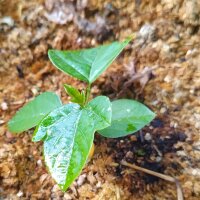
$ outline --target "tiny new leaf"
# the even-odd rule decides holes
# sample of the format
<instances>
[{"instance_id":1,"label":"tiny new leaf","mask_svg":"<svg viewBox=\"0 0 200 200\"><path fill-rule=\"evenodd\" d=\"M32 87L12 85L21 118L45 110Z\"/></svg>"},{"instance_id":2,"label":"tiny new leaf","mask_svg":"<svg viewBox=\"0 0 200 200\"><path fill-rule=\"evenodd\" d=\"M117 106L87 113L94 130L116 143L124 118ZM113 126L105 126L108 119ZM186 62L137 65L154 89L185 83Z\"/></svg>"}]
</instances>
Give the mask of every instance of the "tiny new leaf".
<instances>
[{"instance_id":1,"label":"tiny new leaf","mask_svg":"<svg viewBox=\"0 0 200 200\"><path fill-rule=\"evenodd\" d=\"M8 126L9 130L13 133L19 133L27 130L34 127L35 126L41 121L43 117L56 108L62 105L62 102L61 102L59 97L54 93L50 92L44 92L31 101L29 102L17 112L15 116L8 122Z\"/></svg>"},{"instance_id":2,"label":"tiny new leaf","mask_svg":"<svg viewBox=\"0 0 200 200\"><path fill-rule=\"evenodd\" d=\"M129 38L122 42L114 42L110 44L106 45L103 45L95 48L79 50L70 51L50 50L48 51L48 55L50 60L54 65L56 67L62 71L66 73L83 81L90 83L94 82L107 68L120 53L127 45L131 39L132 38Z\"/></svg>"},{"instance_id":3,"label":"tiny new leaf","mask_svg":"<svg viewBox=\"0 0 200 200\"><path fill-rule=\"evenodd\" d=\"M65 191L70 185L77 177L80 173L86 162L91 148L93 143L94 135L95 131L108 127L111 123L111 104L108 98L103 96L99 96L94 99L87 104L83 109L77 104L73 103L65 105L56 109L47 115L40 123L37 127L34 133L33 141L44 141L44 156L47 167L48 166L49 170L61 189Z\"/></svg>"},{"instance_id":4,"label":"tiny new leaf","mask_svg":"<svg viewBox=\"0 0 200 200\"><path fill-rule=\"evenodd\" d=\"M144 105L136 101L132 100L124 99L120 99L122 100L117 100L112 102L112 115L111 126L108 127L102 130L98 131L102 136L110 138L115 138L125 136L133 133L139 130L149 123L154 119L155 115L151 110Z\"/></svg>"},{"instance_id":5,"label":"tiny new leaf","mask_svg":"<svg viewBox=\"0 0 200 200\"><path fill-rule=\"evenodd\" d=\"M69 85L65 84L64 83L64 87L67 94L72 98L71 101L72 102L77 103L83 106L85 102L85 95L83 90L81 93L75 88Z\"/></svg>"}]
</instances>

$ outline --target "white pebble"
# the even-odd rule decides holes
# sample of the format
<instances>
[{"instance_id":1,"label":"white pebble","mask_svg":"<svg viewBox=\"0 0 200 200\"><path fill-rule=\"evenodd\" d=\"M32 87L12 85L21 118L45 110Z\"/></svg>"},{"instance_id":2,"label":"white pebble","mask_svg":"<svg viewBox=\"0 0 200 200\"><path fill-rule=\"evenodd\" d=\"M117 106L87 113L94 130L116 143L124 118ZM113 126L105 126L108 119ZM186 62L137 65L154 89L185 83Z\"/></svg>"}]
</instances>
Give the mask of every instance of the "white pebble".
<instances>
[{"instance_id":1,"label":"white pebble","mask_svg":"<svg viewBox=\"0 0 200 200\"><path fill-rule=\"evenodd\" d=\"M162 157L158 156L156 158L156 162L160 162L162 159Z\"/></svg>"},{"instance_id":2,"label":"white pebble","mask_svg":"<svg viewBox=\"0 0 200 200\"><path fill-rule=\"evenodd\" d=\"M22 197L23 196L23 192L21 191L20 190L17 194L18 197Z\"/></svg>"},{"instance_id":3,"label":"white pebble","mask_svg":"<svg viewBox=\"0 0 200 200\"><path fill-rule=\"evenodd\" d=\"M40 160L38 160L37 163L38 166L42 166L42 161Z\"/></svg>"},{"instance_id":4,"label":"white pebble","mask_svg":"<svg viewBox=\"0 0 200 200\"><path fill-rule=\"evenodd\" d=\"M2 102L1 105L1 109L5 111L6 110L8 109L8 106L6 102Z\"/></svg>"},{"instance_id":5,"label":"white pebble","mask_svg":"<svg viewBox=\"0 0 200 200\"><path fill-rule=\"evenodd\" d=\"M161 112L162 114L166 112L168 110L164 107L163 106L160 110L160 114Z\"/></svg>"},{"instance_id":6,"label":"white pebble","mask_svg":"<svg viewBox=\"0 0 200 200\"><path fill-rule=\"evenodd\" d=\"M86 178L86 174L81 174L83 175L80 175L77 181L78 186L81 186L85 180Z\"/></svg>"},{"instance_id":7,"label":"white pebble","mask_svg":"<svg viewBox=\"0 0 200 200\"><path fill-rule=\"evenodd\" d=\"M146 133L144 137L144 138L146 141L150 141L152 138L151 134L150 133Z\"/></svg>"},{"instance_id":8,"label":"white pebble","mask_svg":"<svg viewBox=\"0 0 200 200\"><path fill-rule=\"evenodd\" d=\"M96 185L97 188L100 188L101 186L102 185L100 181L98 181L98 183Z\"/></svg>"},{"instance_id":9,"label":"white pebble","mask_svg":"<svg viewBox=\"0 0 200 200\"><path fill-rule=\"evenodd\" d=\"M154 34L156 29L155 28L155 27L149 24L144 24L141 28L139 32L140 36L144 39L149 39L147 38L151 39L152 38Z\"/></svg>"}]
</instances>

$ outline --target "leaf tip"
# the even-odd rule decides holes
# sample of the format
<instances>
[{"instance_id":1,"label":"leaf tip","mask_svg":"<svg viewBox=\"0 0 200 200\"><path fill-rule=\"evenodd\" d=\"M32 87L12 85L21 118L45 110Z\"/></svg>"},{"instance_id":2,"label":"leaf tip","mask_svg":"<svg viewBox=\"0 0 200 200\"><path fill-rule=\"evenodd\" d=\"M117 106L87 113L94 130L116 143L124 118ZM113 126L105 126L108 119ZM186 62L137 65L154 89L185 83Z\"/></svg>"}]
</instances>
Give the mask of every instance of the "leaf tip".
<instances>
[{"instance_id":1,"label":"leaf tip","mask_svg":"<svg viewBox=\"0 0 200 200\"><path fill-rule=\"evenodd\" d=\"M49 49L48 51L48 55L52 53L53 51L53 49Z\"/></svg>"},{"instance_id":2,"label":"leaf tip","mask_svg":"<svg viewBox=\"0 0 200 200\"><path fill-rule=\"evenodd\" d=\"M47 55L48 53L48 56L51 62L53 63L52 58L52 56L55 54L53 53L57 50L49 49Z\"/></svg>"},{"instance_id":3,"label":"leaf tip","mask_svg":"<svg viewBox=\"0 0 200 200\"><path fill-rule=\"evenodd\" d=\"M58 184L58 185L62 192L66 192L66 190L70 187L67 185Z\"/></svg>"},{"instance_id":4,"label":"leaf tip","mask_svg":"<svg viewBox=\"0 0 200 200\"><path fill-rule=\"evenodd\" d=\"M24 131L21 131L17 130L15 126L13 124L13 120L15 116L9 120L7 124L8 131L12 133L13 134L17 134L22 132Z\"/></svg>"},{"instance_id":5,"label":"leaf tip","mask_svg":"<svg viewBox=\"0 0 200 200\"><path fill-rule=\"evenodd\" d=\"M8 130L12 133L14 133L12 126L12 119L10 119L7 124L7 126Z\"/></svg>"}]
</instances>

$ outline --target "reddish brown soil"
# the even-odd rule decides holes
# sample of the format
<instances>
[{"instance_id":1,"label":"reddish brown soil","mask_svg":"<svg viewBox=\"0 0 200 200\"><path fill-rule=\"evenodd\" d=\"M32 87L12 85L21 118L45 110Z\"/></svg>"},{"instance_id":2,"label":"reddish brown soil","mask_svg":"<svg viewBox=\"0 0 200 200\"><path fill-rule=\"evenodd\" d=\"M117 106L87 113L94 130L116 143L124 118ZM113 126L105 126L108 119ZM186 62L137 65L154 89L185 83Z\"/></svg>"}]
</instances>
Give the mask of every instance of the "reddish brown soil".
<instances>
[{"instance_id":1,"label":"reddish brown soil","mask_svg":"<svg viewBox=\"0 0 200 200\"><path fill-rule=\"evenodd\" d=\"M126 161L151 170L175 177L180 181L185 199L190 200L200 199L200 139L199 135L200 125L200 51L199 42L200 38L199 25L200 4L198 0L142 0L110 1L106 0L84 1L70 1L36 0L28 2L22 0L4 1L0 2L0 104L0 199L12 200L19 199L29 200L44 199L78 199L82 200L89 199L97 200L118 199L126 200L135 199L154 200L177 199L176 192L176 185L121 165L122 159ZM157 113L157 118L149 125L136 134L118 139L107 139L97 135L95 139L95 154L93 158L84 169L81 176L73 184L65 194L61 192L45 168L42 156L42 143L31 143L32 130L19 135L13 135L7 130L6 123L18 109L35 96L46 90L54 91L59 94L64 102L70 101L62 87L63 83L72 84L80 89L84 87L84 84L56 70L48 61L47 52L48 48L65 49L77 49L95 46L99 44L123 39L133 33L138 37L126 48L120 56L102 76L94 83L92 91L93 96L100 94L108 95L111 99L122 98L136 99L144 103ZM61 7L64 8L64 23L58 17L52 19L52 13L60 11ZM5 16L11 17L5 20Z\"/></svg>"}]
</instances>

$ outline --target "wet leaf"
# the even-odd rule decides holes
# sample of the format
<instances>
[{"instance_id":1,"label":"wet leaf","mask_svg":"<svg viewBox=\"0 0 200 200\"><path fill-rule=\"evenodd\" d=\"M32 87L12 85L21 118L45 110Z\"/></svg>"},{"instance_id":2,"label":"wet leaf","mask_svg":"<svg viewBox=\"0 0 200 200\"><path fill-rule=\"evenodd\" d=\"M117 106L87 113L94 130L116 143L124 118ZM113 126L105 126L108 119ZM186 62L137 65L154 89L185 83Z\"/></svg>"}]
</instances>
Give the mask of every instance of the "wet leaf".
<instances>
[{"instance_id":1,"label":"wet leaf","mask_svg":"<svg viewBox=\"0 0 200 200\"><path fill-rule=\"evenodd\" d=\"M37 125L43 118L43 117L56 108L62 105L61 101L57 95L51 92L44 92L28 103L18 111L14 117L8 122L8 126L9 130L13 133L19 133L29 129Z\"/></svg>"},{"instance_id":2,"label":"wet leaf","mask_svg":"<svg viewBox=\"0 0 200 200\"><path fill-rule=\"evenodd\" d=\"M83 81L90 83L94 82L98 77L101 73L102 74L113 61L120 53L129 42L131 38L128 38L128 39L122 42L114 42L110 44L106 45L103 45L95 48L79 50L75 51L70 51L50 50L49 49L48 54L51 61L57 68L66 73Z\"/></svg>"},{"instance_id":3,"label":"wet leaf","mask_svg":"<svg viewBox=\"0 0 200 200\"><path fill-rule=\"evenodd\" d=\"M105 129L98 131L101 135L106 136L104 137L115 138L125 136L133 133L139 130L149 123L154 119L155 115L151 110L144 105L136 101L132 100L124 99L120 99L122 100L117 100L112 102L112 119L111 126L110 126Z\"/></svg>"},{"instance_id":4,"label":"wet leaf","mask_svg":"<svg viewBox=\"0 0 200 200\"><path fill-rule=\"evenodd\" d=\"M84 92L81 92L81 93L75 88L69 85L65 84L64 85L65 91L66 91L68 95L72 97L71 102L77 103L81 105L84 105L85 101L85 96Z\"/></svg>"},{"instance_id":5,"label":"wet leaf","mask_svg":"<svg viewBox=\"0 0 200 200\"><path fill-rule=\"evenodd\" d=\"M44 140L44 156L46 164L51 172L52 176L56 181L62 190L65 191L81 172L87 160L90 150L92 147L94 136L94 132L101 129L105 128L109 126L111 122L111 104L108 98L103 96L99 96L88 103L83 109L77 104L73 103L65 105L53 111L43 119L39 125L36 129L33 137L33 141L37 141Z\"/></svg>"}]
</instances>

